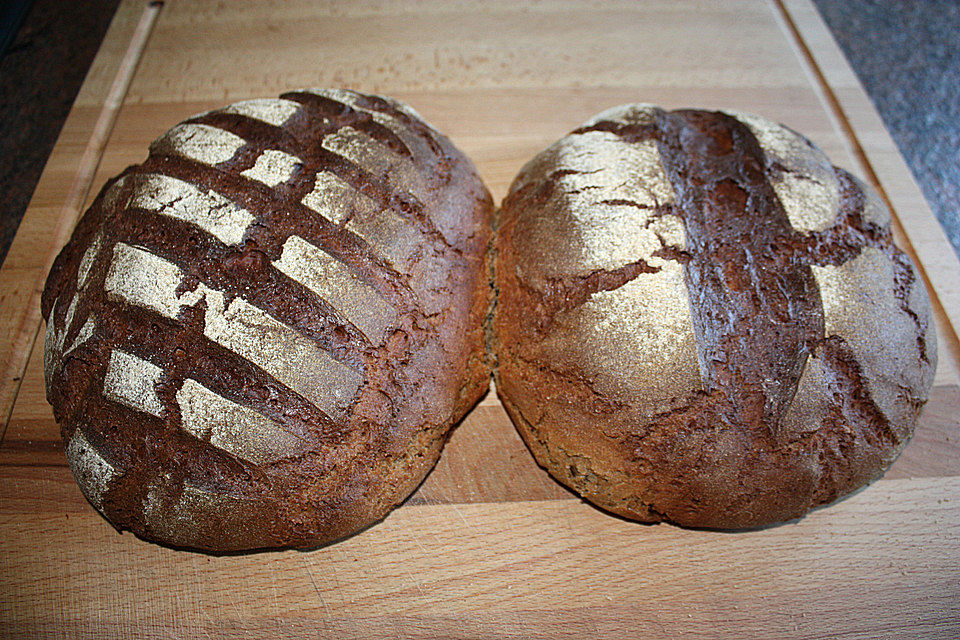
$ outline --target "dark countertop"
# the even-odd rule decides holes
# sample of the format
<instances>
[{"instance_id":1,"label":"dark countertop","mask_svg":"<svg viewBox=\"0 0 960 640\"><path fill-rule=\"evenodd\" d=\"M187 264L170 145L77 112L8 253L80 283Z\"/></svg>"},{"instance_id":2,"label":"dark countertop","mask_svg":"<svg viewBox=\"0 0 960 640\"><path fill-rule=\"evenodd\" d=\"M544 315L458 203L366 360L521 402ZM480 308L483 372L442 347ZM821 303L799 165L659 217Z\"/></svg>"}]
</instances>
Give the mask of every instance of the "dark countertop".
<instances>
[{"instance_id":1,"label":"dark countertop","mask_svg":"<svg viewBox=\"0 0 960 640\"><path fill-rule=\"evenodd\" d=\"M35 0L0 60L0 192L5 196L0 218L0 262L4 258L73 102L106 32L119 0L85 0L81 2L64 2L60 0ZM30 5L31 0L12 0L2 11L5 29L20 16L9 7Z\"/></svg>"},{"instance_id":2,"label":"dark countertop","mask_svg":"<svg viewBox=\"0 0 960 640\"><path fill-rule=\"evenodd\" d=\"M960 255L960 109L960 2L952 0L813 0L867 91L956 251Z\"/></svg>"},{"instance_id":3,"label":"dark countertop","mask_svg":"<svg viewBox=\"0 0 960 640\"><path fill-rule=\"evenodd\" d=\"M960 222L957 217L960 194L960 4L955 0L813 0L863 83L959 256L960 252ZM45 0L21 0L7 4L0 14L8 30L16 33L0 61L0 188L5 197L0 217L0 261L7 251L55 141L120 0L87 0L75 3ZM18 30L19 16L13 5L28 8Z\"/></svg>"}]
</instances>

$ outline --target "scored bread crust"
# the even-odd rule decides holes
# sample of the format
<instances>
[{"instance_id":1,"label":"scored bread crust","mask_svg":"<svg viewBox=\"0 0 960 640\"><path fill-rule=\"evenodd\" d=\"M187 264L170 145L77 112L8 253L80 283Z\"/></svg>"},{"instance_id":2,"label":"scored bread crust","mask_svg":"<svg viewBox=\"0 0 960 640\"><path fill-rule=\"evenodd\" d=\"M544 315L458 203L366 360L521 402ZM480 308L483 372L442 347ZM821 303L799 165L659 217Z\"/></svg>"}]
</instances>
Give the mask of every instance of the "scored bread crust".
<instances>
[{"instance_id":1,"label":"scored bread crust","mask_svg":"<svg viewBox=\"0 0 960 640\"><path fill-rule=\"evenodd\" d=\"M936 343L926 291L908 258L892 244L889 211L874 191L831 163L811 142L785 127L749 114L686 110L668 112L649 105L627 105L604 112L542 152L521 170L503 203L495 244L496 310L489 337L496 356L494 376L501 400L536 458L555 478L597 505L620 515L647 522L668 521L694 527L744 528L792 519L880 477L910 439L936 369Z\"/></svg>"},{"instance_id":2,"label":"scored bread crust","mask_svg":"<svg viewBox=\"0 0 960 640\"><path fill-rule=\"evenodd\" d=\"M407 106L391 99L341 90L292 91L276 99L250 100L192 117L152 143L147 161L127 169L104 187L53 266L41 300L46 323L45 370L48 397L61 428L71 469L86 497L118 529L173 546L219 552L282 547L310 547L348 535L381 518L414 490L433 466L450 430L488 388L489 369L484 352L482 323L491 299L486 257L491 231L492 201L469 159Z\"/></svg>"}]
</instances>

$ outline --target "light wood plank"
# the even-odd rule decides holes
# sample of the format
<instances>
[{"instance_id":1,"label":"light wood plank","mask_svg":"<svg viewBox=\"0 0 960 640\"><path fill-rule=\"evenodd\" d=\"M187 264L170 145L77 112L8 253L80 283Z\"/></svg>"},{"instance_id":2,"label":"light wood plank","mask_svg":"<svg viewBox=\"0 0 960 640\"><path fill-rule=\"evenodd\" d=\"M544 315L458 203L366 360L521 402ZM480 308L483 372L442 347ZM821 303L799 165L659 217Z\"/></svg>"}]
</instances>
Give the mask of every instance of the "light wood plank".
<instances>
[{"instance_id":1,"label":"light wood plank","mask_svg":"<svg viewBox=\"0 0 960 640\"><path fill-rule=\"evenodd\" d=\"M797 60L785 53L771 13L762 3L747 0L719 3L656 1L640 3L623 0L611 2L570 0L532 5L504 0L476 3L467 0L418 2L414 9L404 2L334 4L295 0L283 4L246 2L243 12L213 10L188 2L169 2L157 27L156 42L143 58L141 71L130 92L130 101L147 103L198 100L230 101L248 96L252 88L267 96L299 86L347 86L371 91L418 92L452 88L607 87L794 87L799 77ZM730 26L736 25L737 38L728 37Z\"/></svg>"},{"instance_id":2,"label":"light wood plank","mask_svg":"<svg viewBox=\"0 0 960 640\"><path fill-rule=\"evenodd\" d=\"M66 628L97 637L198 637L272 633L280 639L308 631L321 637L368 638L639 637L681 637L820 637L890 637L937 638L960 625L960 556L949 542L960 536L960 478L882 481L830 509L815 512L799 522L736 535L641 525L614 518L576 500L489 504L412 506L396 511L383 522L346 541L308 553L290 552L217 558L168 550L109 530L93 512L49 514L3 510L0 525L9 535L0 544L0 591L11 596L0 601L0 618L14 622L4 630L36 635ZM0 487L5 500L11 489L6 481ZM40 480L32 492L42 492L47 484Z\"/></svg>"}]
</instances>

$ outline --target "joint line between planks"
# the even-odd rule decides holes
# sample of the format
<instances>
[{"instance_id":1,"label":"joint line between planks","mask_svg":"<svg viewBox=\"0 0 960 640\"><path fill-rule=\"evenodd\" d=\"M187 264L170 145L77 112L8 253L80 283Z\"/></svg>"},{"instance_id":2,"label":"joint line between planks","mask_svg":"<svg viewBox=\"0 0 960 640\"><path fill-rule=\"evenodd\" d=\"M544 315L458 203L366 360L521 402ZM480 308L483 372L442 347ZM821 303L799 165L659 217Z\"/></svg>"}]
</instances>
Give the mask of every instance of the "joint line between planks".
<instances>
[{"instance_id":1,"label":"joint line between planks","mask_svg":"<svg viewBox=\"0 0 960 640\"><path fill-rule=\"evenodd\" d=\"M158 16L163 6L163 2L155 0L147 3L132 35L126 51L120 61L113 81L104 101L102 108L80 160L77 172L61 210L56 226L52 248L47 255L40 281L36 282L24 310L24 317L16 334L15 341L21 344L15 345L2 380L11 383L14 388L9 405L6 409L0 439L2 444L16 403L29 360L41 331L43 319L39 319L32 331L27 326L39 305L39 298L50 267L72 232L91 187L108 139L110 135Z\"/></svg>"},{"instance_id":2,"label":"joint line between planks","mask_svg":"<svg viewBox=\"0 0 960 640\"><path fill-rule=\"evenodd\" d=\"M768 0L773 6L773 11L788 39L798 53L802 65L814 81L814 85L844 137L850 146L856 161L892 213L892 223L902 238L907 250L929 293L934 312L944 325L944 333L948 341L946 348L953 360L953 364L960 370L960 339L949 315L940 300L939 293L935 288L892 202L885 187L881 182L866 151L863 147L839 99L827 80L813 53L807 45L784 0Z\"/></svg>"}]
</instances>

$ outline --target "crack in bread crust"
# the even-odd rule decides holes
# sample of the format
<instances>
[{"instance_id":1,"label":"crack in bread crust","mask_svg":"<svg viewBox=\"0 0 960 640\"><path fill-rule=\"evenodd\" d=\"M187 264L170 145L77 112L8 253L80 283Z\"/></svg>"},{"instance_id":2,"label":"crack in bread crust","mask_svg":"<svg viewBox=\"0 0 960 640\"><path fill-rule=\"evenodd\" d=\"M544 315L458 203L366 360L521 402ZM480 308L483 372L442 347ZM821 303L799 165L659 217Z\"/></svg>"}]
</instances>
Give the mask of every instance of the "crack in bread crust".
<instances>
[{"instance_id":1,"label":"crack in bread crust","mask_svg":"<svg viewBox=\"0 0 960 640\"><path fill-rule=\"evenodd\" d=\"M881 475L907 443L930 387L937 355L924 292L908 259L893 245L888 214L876 196L845 171L832 166L811 143L792 131L756 117L693 111L665 112L645 104L609 110L542 153L520 172L503 204L502 221L495 242L496 307L489 340L495 352L497 391L539 463L559 480L602 508L642 521L665 520L696 527L742 528L789 520L845 494ZM592 302L665 268L672 260L685 271L685 285L667 294L690 301L704 387L661 375L659 405L649 403L650 388L622 380L611 386L609 370L591 364L597 353L583 347L601 335L638 367L649 354L637 353L628 333L610 334L605 326L627 323L631 332L662 332L662 316L592 315L593 324L571 325L563 319L579 308L610 309ZM586 226L614 218L599 207L618 207L682 220L685 238L662 243L655 266L646 256L615 269L561 271L548 278L521 259L531 241L529 221L555 205L555 195L570 178L589 200L568 199L553 215L573 217L565 240L576 247ZM592 145L611 164L637 144L658 147L657 162L669 178L673 199L603 193L602 168L578 163ZM818 199L803 200L834 209L806 214L792 201L788 212L779 197L807 197L805 188L774 190L771 185L785 176L820 189ZM561 339L566 350L543 350L540 345ZM856 313L872 318L869 329L857 328ZM760 136L780 147L768 153L758 142ZM828 183L836 192L822 194Z\"/></svg>"}]
</instances>

